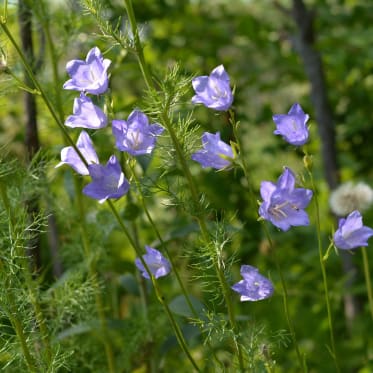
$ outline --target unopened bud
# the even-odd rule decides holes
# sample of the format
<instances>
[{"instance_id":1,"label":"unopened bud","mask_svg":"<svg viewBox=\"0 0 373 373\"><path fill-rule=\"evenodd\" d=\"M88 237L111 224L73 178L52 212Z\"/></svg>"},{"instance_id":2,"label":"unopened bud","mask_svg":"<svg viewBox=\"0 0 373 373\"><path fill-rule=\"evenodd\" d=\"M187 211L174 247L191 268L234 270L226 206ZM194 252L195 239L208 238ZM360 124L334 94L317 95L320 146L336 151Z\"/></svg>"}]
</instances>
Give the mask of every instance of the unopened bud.
<instances>
[{"instance_id":1,"label":"unopened bud","mask_svg":"<svg viewBox=\"0 0 373 373\"><path fill-rule=\"evenodd\" d=\"M311 171L313 166L313 161L312 156L306 154L303 158L303 162L305 167L308 171Z\"/></svg>"}]
</instances>

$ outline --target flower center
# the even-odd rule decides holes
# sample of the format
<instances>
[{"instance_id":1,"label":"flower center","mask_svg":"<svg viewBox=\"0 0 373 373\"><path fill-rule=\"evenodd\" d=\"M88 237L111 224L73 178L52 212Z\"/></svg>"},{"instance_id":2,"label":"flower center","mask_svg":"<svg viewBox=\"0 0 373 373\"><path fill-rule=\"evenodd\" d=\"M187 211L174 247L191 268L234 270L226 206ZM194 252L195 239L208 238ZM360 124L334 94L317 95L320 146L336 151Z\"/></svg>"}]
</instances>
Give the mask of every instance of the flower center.
<instances>
[{"instance_id":1,"label":"flower center","mask_svg":"<svg viewBox=\"0 0 373 373\"><path fill-rule=\"evenodd\" d=\"M216 100L227 97L227 92L222 90L216 82L212 82L212 86L214 94L212 96L213 99Z\"/></svg>"},{"instance_id":2,"label":"flower center","mask_svg":"<svg viewBox=\"0 0 373 373\"><path fill-rule=\"evenodd\" d=\"M288 217L288 215L284 210L286 207L290 205L290 208L296 211L299 211L299 207L297 205L293 204L292 204L288 201L286 201L280 204L275 204L269 208L269 213L275 217L275 218L279 219Z\"/></svg>"}]
</instances>

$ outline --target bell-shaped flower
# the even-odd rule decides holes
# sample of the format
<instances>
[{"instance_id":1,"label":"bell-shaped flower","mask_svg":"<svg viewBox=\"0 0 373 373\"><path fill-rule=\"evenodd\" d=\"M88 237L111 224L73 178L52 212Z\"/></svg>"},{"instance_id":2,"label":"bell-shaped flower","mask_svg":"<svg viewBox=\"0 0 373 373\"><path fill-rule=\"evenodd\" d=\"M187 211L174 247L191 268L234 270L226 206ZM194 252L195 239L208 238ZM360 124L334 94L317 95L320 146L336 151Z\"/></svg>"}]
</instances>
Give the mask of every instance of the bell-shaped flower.
<instances>
[{"instance_id":1,"label":"bell-shaped flower","mask_svg":"<svg viewBox=\"0 0 373 373\"><path fill-rule=\"evenodd\" d=\"M127 121L123 120L112 120L112 131L116 141L116 146L120 151L124 151L134 156L142 155L151 153L155 146L157 136L161 134L165 129L158 124L150 124L147 116L139 110L134 110L129 116Z\"/></svg>"},{"instance_id":2,"label":"bell-shaped flower","mask_svg":"<svg viewBox=\"0 0 373 373\"><path fill-rule=\"evenodd\" d=\"M263 201L259 208L259 215L264 219L269 221L274 225L284 231L286 231L292 226L304 226L309 225L309 219L308 214L303 210L308 206L313 194L311 190L302 188L295 188L295 177L293 173L289 168L285 167L284 171L277 181L277 184L267 181L263 181L261 184L260 191Z\"/></svg>"},{"instance_id":3,"label":"bell-shaped flower","mask_svg":"<svg viewBox=\"0 0 373 373\"><path fill-rule=\"evenodd\" d=\"M301 107L297 102L291 108L288 114L281 114L273 115L273 120L275 123L277 128L274 132L274 134L282 136L284 140L293 145L297 146L304 145L308 141L309 133L308 129L306 125L310 115L304 113Z\"/></svg>"},{"instance_id":4,"label":"bell-shaped flower","mask_svg":"<svg viewBox=\"0 0 373 373\"><path fill-rule=\"evenodd\" d=\"M103 111L97 106L93 104L92 100L84 94L82 92L79 98L75 98L74 102L73 111L73 115L68 116L64 124L69 127L74 128L78 127L92 129L99 129L105 127L107 124L107 118Z\"/></svg>"},{"instance_id":5,"label":"bell-shaped flower","mask_svg":"<svg viewBox=\"0 0 373 373\"><path fill-rule=\"evenodd\" d=\"M257 301L268 298L273 294L274 288L272 282L268 279L259 273L258 269L252 266L248 265L242 265L240 272L244 280L242 280L232 286L232 289L241 295L240 301Z\"/></svg>"},{"instance_id":6,"label":"bell-shaped flower","mask_svg":"<svg viewBox=\"0 0 373 373\"><path fill-rule=\"evenodd\" d=\"M209 76L201 76L197 77L192 80L192 85L196 93L191 100L193 104L201 103L207 107L219 111L227 111L233 103L233 95L230 86L230 79L225 70L223 65L220 65L214 69Z\"/></svg>"},{"instance_id":7,"label":"bell-shaped flower","mask_svg":"<svg viewBox=\"0 0 373 373\"><path fill-rule=\"evenodd\" d=\"M203 168L210 167L220 170L227 168L231 166L234 155L232 147L221 140L219 131L215 134L205 132L202 137L202 141L203 149L196 152L192 154L191 158L195 161L199 162Z\"/></svg>"},{"instance_id":8,"label":"bell-shaped flower","mask_svg":"<svg viewBox=\"0 0 373 373\"><path fill-rule=\"evenodd\" d=\"M355 210L348 215L347 218L341 218L339 221L339 225L337 230L334 235L334 243L337 248L347 250L352 249L363 246L368 246L368 240L373 234L373 229L367 226L363 226L362 217L359 211Z\"/></svg>"},{"instance_id":9,"label":"bell-shaped flower","mask_svg":"<svg viewBox=\"0 0 373 373\"><path fill-rule=\"evenodd\" d=\"M169 261L157 250L149 246L145 246L146 252L142 257L148 268L151 273L156 279L160 277L165 276L171 271L171 266ZM150 279L149 273L144 266L140 258L136 258L135 263L137 268L141 271L141 275L145 278Z\"/></svg>"},{"instance_id":10,"label":"bell-shaped flower","mask_svg":"<svg viewBox=\"0 0 373 373\"><path fill-rule=\"evenodd\" d=\"M129 184L122 171L119 163L116 157L113 154L105 166L98 164L93 164L88 167L92 182L86 185L83 189L83 193L91 198L96 199L101 203L110 198L120 198L129 191Z\"/></svg>"},{"instance_id":11,"label":"bell-shaped flower","mask_svg":"<svg viewBox=\"0 0 373 373\"><path fill-rule=\"evenodd\" d=\"M70 165L76 172L82 175L88 175L89 172L87 167L80 157L72 145L67 147L64 147L61 151L61 161L56 167L66 164ZM89 136L87 132L83 130L79 136L77 141L76 146L86 161L88 165L93 164L99 164L99 160L97 155L94 149L92 141Z\"/></svg>"},{"instance_id":12,"label":"bell-shaped flower","mask_svg":"<svg viewBox=\"0 0 373 373\"><path fill-rule=\"evenodd\" d=\"M63 84L63 88L69 90L75 90L96 95L102 94L108 89L108 76L107 71L111 63L110 59L104 59L98 47L93 47L88 53L85 61L81 60L72 60L67 63L66 69L71 78Z\"/></svg>"}]
</instances>

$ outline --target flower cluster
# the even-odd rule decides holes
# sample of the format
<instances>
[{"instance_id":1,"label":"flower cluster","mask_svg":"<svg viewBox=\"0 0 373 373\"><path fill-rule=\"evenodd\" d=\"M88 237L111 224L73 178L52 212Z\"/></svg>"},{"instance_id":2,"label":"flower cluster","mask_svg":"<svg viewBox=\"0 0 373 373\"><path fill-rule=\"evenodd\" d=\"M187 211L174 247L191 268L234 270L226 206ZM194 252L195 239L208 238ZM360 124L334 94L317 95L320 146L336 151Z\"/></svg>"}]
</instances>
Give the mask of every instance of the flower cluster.
<instances>
[{"instance_id":1,"label":"flower cluster","mask_svg":"<svg viewBox=\"0 0 373 373\"><path fill-rule=\"evenodd\" d=\"M109 80L107 71L111 63L109 59L104 59L99 49L95 47L88 52L85 62L81 60L72 60L67 63L66 69L71 78L62 87L68 90L75 90L80 92L80 96L74 99L73 114L67 117L65 125L72 128L83 128L93 130L102 129L108 125L108 118L101 108L95 104L88 94L95 95L105 94L109 86ZM91 139L86 131L82 131L77 140L76 147L71 146L61 149L61 161L57 167L67 163L77 172L82 175L89 175L93 181L84 187L83 193L91 198L96 199L101 203L110 198L120 198L129 191L129 183L121 169L119 162L115 155L111 156L106 165L101 165ZM112 131L116 141L117 148L134 156L142 154L150 154L155 146L156 137L163 132L163 127L157 124L149 125L147 116L139 110L134 110L127 120L112 120Z\"/></svg>"}]
</instances>

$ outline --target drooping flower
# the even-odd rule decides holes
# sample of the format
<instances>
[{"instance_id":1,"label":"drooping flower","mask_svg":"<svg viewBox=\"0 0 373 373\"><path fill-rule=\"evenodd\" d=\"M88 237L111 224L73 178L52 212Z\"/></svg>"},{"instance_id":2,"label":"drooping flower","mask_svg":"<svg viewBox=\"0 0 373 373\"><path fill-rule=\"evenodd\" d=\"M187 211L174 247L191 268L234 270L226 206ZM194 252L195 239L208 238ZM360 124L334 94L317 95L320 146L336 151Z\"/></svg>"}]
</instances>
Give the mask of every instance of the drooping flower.
<instances>
[{"instance_id":1,"label":"drooping flower","mask_svg":"<svg viewBox=\"0 0 373 373\"><path fill-rule=\"evenodd\" d=\"M339 225L337 230L334 235L334 243L337 248L347 250L356 248L362 246L368 246L368 240L373 234L373 229L367 226L363 226L362 217L359 211L355 210L348 215L347 218L341 218L339 221Z\"/></svg>"},{"instance_id":2,"label":"drooping flower","mask_svg":"<svg viewBox=\"0 0 373 373\"><path fill-rule=\"evenodd\" d=\"M277 128L274 132L274 134L282 136L284 140L293 145L297 146L304 145L308 141L309 133L308 129L306 125L310 115L304 113L301 107L297 102L291 108L288 114L281 114L273 115L273 120L275 123Z\"/></svg>"},{"instance_id":3,"label":"drooping flower","mask_svg":"<svg viewBox=\"0 0 373 373\"><path fill-rule=\"evenodd\" d=\"M129 116L127 121L123 120L112 120L112 131L116 141L116 146L120 151L124 151L134 156L146 154L150 154L155 146L157 136L161 134L165 129L158 124L150 124L147 116L139 110L134 110Z\"/></svg>"},{"instance_id":4,"label":"drooping flower","mask_svg":"<svg viewBox=\"0 0 373 373\"><path fill-rule=\"evenodd\" d=\"M145 246L146 251L147 253L142 256L143 259L147 265L149 270L156 279L160 277L166 276L171 270L171 266L169 261L161 254L161 252L149 246ZM145 278L150 279L149 273L148 273L140 259L141 258L136 258L135 263L137 267L141 272L142 276Z\"/></svg>"},{"instance_id":5,"label":"drooping flower","mask_svg":"<svg viewBox=\"0 0 373 373\"><path fill-rule=\"evenodd\" d=\"M203 168L210 167L221 170L230 166L234 157L234 154L231 146L230 146L221 140L219 131L215 134L205 132L202 137L202 141L203 149L196 152L192 154L191 158L195 161L199 162Z\"/></svg>"},{"instance_id":6,"label":"drooping flower","mask_svg":"<svg viewBox=\"0 0 373 373\"><path fill-rule=\"evenodd\" d=\"M209 76L200 76L193 79L192 84L196 94L192 99L192 103L196 104L200 103L209 108L219 111L225 111L229 109L233 101L233 95L230 86L230 79L225 70L223 65L219 65L213 70Z\"/></svg>"},{"instance_id":7,"label":"drooping flower","mask_svg":"<svg viewBox=\"0 0 373 373\"><path fill-rule=\"evenodd\" d=\"M82 175L88 175L89 173L88 169L72 145L67 147L64 147L61 151L61 161L56 167L66 164L70 165L76 172ZM76 145L78 149L86 161L88 165L93 164L99 164L99 160L97 155L94 149L92 141L89 136L87 132L83 130L79 136Z\"/></svg>"},{"instance_id":8,"label":"drooping flower","mask_svg":"<svg viewBox=\"0 0 373 373\"><path fill-rule=\"evenodd\" d=\"M129 184L122 171L119 163L116 157L113 154L105 166L98 164L93 164L88 167L92 182L86 185L83 189L83 193L91 198L96 199L101 203L110 198L120 198L129 191Z\"/></svg>"},{"instance_id":9,"label":"drooping flower","mask_svg":"<svg viewBox=\"0 0 373 373\"><path fill-rule=\"evenodd\" d=\"M373 202L373 192L372 188L368 185L362 182L357 183L356 185L350 182L341 185L337 188L331 193L329 202L332 212L338 216L345 216L352 212L352 211L357 210L361 212L365 210L370 207Z\"/></svg>"},{"instance_id":10,"label":"drooping flower","mask_svg":"<svg viewBox=\"0 0 373 373\"><path fill-rule=\"evenodd\" d=\"M284 231L286 231L292 226L304 226L309 225L309 218L307 214L304 210L308 205L312 197L312 190L301 188L295 188L295 177L293 173L289 168L285 167L284 172L280 176L276 184L268 181L263 181L261 184L260 191L263 201L259 208L259 214L263 219L268 220L274 225Z\"/></svg>"},{"instance_id":11,"label":"drooping flower","mask_svg":"<svg viewBox=\"0 0 373 373\"><path fill-rule=\"evenodd\" d=\"M81 60L72 60L67 63L66 69L71 78L71 79L64 83L63 88L69 90L75 90L96 95L102 94L108 89L108 78L107 71L111 63L110 59L104 59L98 47L93 47L88 53L85 61Z\"/></svg>"},{"instance_id":12,"label":"drooping flower","mask_svg":"<svg viewBox=\"0 0 373 373\"><path fill-rule=\"evenodd\" d=\"M97 106L93 104L92 100L84 94L82 92L79 98L75 98L74 102L73 111L73 115L68 116L64 124L69 127L74 128L78 127L92 129L99 129L105 127L107 124L107 118L103 111Z\"/></svg>"},{"instance_id":13,"label":"drooping flower","mask_svg":"<svg viewBox=\"0 0 373 373\"><path fill-rule=\"evenodd\" d=\"M248 265L242 265L240 272L244 280L242 280L232 286L232 289L241 295L240 301L257 301L268 298L273 294L274 288L272 282L268 279L259 273L258 269L252 266Z\"/></svg>"}]
</instances>

